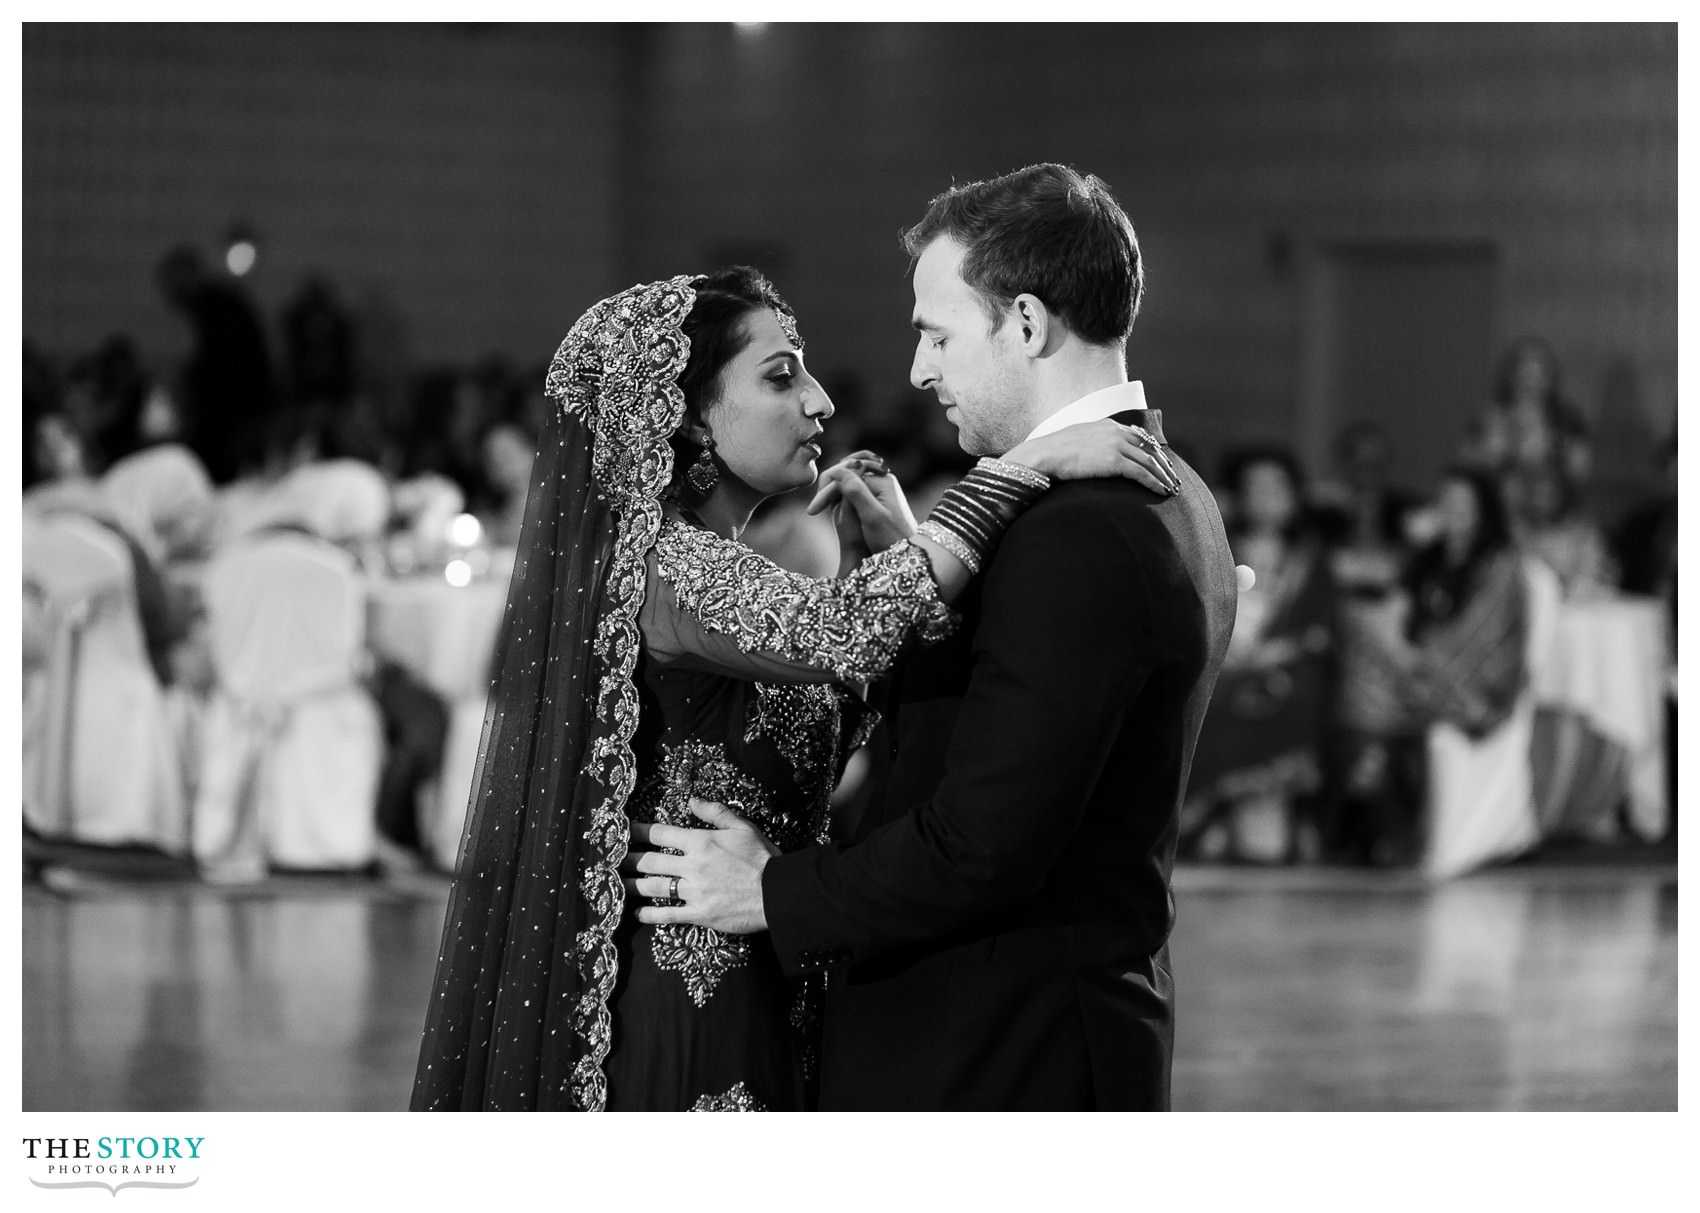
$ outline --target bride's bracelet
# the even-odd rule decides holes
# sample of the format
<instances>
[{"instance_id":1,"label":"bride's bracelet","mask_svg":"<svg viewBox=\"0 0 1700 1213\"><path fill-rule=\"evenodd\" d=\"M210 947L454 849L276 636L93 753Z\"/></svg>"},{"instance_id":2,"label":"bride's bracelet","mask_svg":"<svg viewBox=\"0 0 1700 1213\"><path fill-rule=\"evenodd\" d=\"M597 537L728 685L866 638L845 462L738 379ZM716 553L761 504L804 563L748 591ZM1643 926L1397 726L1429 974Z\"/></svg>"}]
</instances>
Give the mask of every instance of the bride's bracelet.
<instances>
[{"instance_id":1,"label":"bride's bracelet","mask_svg":"<svg viewBox=\"0 0 1700 1213\"><path fill-rule=\"evenodd\" d=\"M960 560L973 573L978 574L1011 522L1050 487L1050 477L1024 465L994 458L982 458L963 479L944 493L916 534L932 541Z\"/></svg>"}]
</instances>

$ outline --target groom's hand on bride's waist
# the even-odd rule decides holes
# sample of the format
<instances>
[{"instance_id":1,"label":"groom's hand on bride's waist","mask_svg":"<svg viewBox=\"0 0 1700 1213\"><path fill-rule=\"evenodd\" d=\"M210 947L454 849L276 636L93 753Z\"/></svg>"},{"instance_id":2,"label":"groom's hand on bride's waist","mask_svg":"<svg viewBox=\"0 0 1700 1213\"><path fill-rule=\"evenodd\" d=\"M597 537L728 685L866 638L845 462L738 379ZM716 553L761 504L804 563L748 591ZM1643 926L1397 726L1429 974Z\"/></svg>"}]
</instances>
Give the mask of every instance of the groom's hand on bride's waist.
<instances>
[{"instance_id":1,"label":"groom's hand on bride's waist","mask_svg":"<svg viewBox=\"0 0 1700 1213\"><path fill-rule=\"evenodd\" d=\"M690 808L709 828L694 829L658 824L632 823L633 847L621 865L628 896L646 899L638 902L638 921L648 924L691 923L737 934L749 934L767 929L762 903L761 878L766 862L779 852L757 828L723 804L691 798Z\"/></svg>"}]
</instances>

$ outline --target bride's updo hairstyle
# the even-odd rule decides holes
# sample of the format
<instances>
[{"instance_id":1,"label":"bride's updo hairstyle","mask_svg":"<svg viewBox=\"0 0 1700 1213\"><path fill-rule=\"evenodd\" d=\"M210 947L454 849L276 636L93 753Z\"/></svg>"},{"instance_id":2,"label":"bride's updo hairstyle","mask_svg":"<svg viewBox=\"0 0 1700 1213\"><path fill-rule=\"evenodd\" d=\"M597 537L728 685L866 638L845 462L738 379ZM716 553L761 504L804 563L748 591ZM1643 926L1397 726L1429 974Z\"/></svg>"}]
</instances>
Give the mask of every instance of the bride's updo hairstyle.
<instances>
[{"instance_id":1,"label":"bride's updo hairstyle","mask_svg":"<svg viewBox=\"0 0 1700 1213\"><path fill-rule=\"evenodd\" d=\"M674 467L669 496L692 495L684 479L685 472L700 458L703 447L686 432L689 425L702 425L707 407L719 398L721 374L729 362L750 345L751 338L742 318L760 309L772 309L783 317L793 318L792 310L761 271L749 266L732 266L704 276L695 282L695 301L681 328L690 341L689 360L678 381L686 402L685 422L669 439L674 455Z\"/></svg>"}]
</instances>

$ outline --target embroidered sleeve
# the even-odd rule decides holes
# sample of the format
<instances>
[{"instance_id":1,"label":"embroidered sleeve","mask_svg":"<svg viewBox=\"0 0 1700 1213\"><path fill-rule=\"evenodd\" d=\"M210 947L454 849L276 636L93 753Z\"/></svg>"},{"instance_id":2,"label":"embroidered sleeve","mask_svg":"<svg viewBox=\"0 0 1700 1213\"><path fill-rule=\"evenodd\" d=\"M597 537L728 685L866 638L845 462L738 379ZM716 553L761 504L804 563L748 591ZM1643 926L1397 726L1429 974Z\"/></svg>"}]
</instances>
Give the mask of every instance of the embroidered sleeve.
<instances>
[{"instance_id":1,"label":"embroidered sleeve","mask_svg":"<svg viewBox=\"0 0 1700 1213\"><path fill-rule=\"evenodd\" d=\"M926 553L906 541L866 559L844 578L817 579L790 572L741 544L670 519L664 523L656 544L656 570L684 614L707 634L731 642L738 652L760 660L735 674L772 679L775 667L798 667L845 682L867 682L883 675L912 635L929 644L947 636L958 619L939 598ZM674 629L686 650L708 646L691 645L689 626Z\"/></svg>"}]
</instances>

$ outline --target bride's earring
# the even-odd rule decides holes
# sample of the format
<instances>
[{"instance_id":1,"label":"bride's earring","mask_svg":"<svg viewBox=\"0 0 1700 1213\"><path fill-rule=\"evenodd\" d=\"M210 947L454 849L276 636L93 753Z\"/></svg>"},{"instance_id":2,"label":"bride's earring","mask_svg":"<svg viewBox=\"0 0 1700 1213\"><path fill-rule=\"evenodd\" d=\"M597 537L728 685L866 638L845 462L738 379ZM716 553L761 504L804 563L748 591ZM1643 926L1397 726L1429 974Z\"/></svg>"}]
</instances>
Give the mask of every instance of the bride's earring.
<instances>
[{"instance_id":1,"label":"bride's earring","mask_svg":"<svg viewBox=\"0 0 1700 1213\"><path fill-rule=\"evenodd\" d=\"M712 458L713 446L712 436L705 436L700 455L691 465L686 473L686 480L695 492L705 498L711 493L718 481L718 472Z\"/></svg>"}]
</instances>

